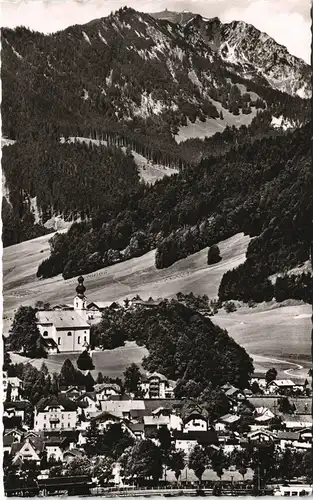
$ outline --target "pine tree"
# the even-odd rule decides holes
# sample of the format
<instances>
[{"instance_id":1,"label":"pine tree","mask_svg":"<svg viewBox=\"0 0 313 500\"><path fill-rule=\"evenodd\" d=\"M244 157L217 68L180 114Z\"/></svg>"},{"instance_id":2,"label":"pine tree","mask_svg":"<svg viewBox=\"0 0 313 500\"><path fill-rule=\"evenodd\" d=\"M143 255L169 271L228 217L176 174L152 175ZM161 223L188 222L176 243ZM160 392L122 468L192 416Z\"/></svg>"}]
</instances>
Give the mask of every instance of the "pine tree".
<instances>
[{"instance_id":1,"label":"pine tree","mask_svg":"<svg viewBox=\"0 0 313 500\"><path fill-rule=\"evenodd\" d=\"M60 385L66 387L73 386L77 383L77 378L76 371L70 359L67 358L64 362L61 369L60 374Z\"/></svg>"}]
</instances>

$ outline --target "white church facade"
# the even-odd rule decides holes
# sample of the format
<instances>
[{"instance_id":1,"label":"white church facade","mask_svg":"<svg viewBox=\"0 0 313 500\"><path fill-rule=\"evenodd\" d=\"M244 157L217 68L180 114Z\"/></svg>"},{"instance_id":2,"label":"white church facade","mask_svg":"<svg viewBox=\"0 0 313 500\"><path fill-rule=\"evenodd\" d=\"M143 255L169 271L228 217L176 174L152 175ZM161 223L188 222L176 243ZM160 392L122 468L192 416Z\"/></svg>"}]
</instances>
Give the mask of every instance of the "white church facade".
<instances>
[{"instance_id":1,"label":"white church facade","mask_svg":"<svg viewBox=\"0 0 313 500\"><path fill-rule=\"evenodd\" d=\"M76 295L74 298L74 308L66 310L57 310L37 311L38 327L43 338L51 342L55 347L58 352L77 352L85 350L90 345L90 325L87 321L87 300L85 294L86 289L83 284L84 278L79 276L76 291Z\"/></svg>"}]
</instances>

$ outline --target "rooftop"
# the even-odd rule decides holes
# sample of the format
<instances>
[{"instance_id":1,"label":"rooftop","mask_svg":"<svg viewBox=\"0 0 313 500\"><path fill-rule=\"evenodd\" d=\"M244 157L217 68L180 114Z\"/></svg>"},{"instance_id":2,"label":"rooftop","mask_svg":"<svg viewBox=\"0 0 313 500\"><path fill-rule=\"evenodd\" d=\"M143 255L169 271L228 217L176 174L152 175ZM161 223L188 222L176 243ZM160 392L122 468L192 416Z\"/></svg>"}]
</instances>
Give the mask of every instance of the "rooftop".
<instances>
[{"instance_id":1,"label":"rooftop","mask_svg":"<svg viewBox=\"0 0 313 500\"><path fill-rule=\"evenodd\" d=\"M38 324L53 324L57 328L73 328L77 327L89 329L90 327L86 321L79 314L74 311L66 310L55 310L51 311L38 311L37 314Z\"/></svg>"}]
</instances>

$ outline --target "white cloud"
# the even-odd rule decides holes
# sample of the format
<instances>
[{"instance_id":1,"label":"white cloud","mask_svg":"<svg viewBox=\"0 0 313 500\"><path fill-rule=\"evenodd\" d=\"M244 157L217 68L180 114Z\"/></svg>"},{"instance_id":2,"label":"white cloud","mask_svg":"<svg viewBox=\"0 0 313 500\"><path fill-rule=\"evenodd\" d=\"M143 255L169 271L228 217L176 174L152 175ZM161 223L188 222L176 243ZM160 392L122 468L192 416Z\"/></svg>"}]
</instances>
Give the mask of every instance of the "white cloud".
<instances>
[{"instance_id":1,"label":"white cloud","mask_svg":"<svg viewBox=\"0 0 313 500\"><path fill-rule=\"evenodd\" d=\"M168 10L188 10L209 17L219 16L222 21L242 20L250 23L262 31L266 32L278 42L286 46L290 52L304 59L309 63L311 38L310 31L310 13L308 0L232 0L231 4L228 0L75 0L24 0L0 0L1 26L15 27L19 25L24 25L38 31L47 33L57 31L74 24L83 24L93 19L107 16L110 12L127 5L143 12L153 12L164 10L167 6Z\"/></svg>"}]
</instances>

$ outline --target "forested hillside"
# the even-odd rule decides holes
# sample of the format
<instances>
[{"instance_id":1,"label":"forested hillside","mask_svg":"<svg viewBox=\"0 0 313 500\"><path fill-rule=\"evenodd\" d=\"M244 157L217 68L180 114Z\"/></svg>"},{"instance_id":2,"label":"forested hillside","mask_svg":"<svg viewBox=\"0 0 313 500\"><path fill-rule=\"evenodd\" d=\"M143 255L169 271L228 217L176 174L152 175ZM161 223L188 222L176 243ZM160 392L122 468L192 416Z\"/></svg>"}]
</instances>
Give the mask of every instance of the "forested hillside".
<instances>
[{"instance_id":1,"label":"forested hillside","mask_svg":"<svg viewBox=\"0 0 313 500\"><path fill-rule=\"evenodd\" d=\"M186 384L196 386L199 394L208 387L216 387L228 382L242 388L247 387L254 369L252 361L244 349L237 344L227 333L195 309L187 306L175 300L165 300L151 309L145 308L134 310L122 307L108 308L104 311L102 322L92 328L91 339L92 344L107 349L107 337L118 339L136 340L139 345L145 345L150 353L143 361L143 367L151 372L158 371L173 380L179 380L181 395L186 396Z\"/></svg>"},{"instance_id":2,"label":"forested hillside","mask_svg":"<svg viewBox=\"0 0 313 500\"><path fill-rule=\"evenodd\" d=\"M36 224L37 234L30 230L25 236L25 230L31 223L34 217L30 210L30 198L36 197L36 203L43 223L55 214L61 214L66 218L73 218L78 215L83 219L95 216L100 210L107 220L116 216L125 206L125 198L129 200L129 194L139 186L139 175L132 156L128 153L124 154L120 148L99 146L77 143L66 143L62 144L57 136L39 131L37 142L28 137L22 138L13 145L3 148L2 161L2 167L10 194L10 203L4 200L2 211L4 230L2 243L6 246L24 239L28 239L44 233L45 227Z\"/></svg>"},{"instance_id":3,"label":"forested hillside","mask_svg":"<svg viewBox=\"0 0 313 500\"><path fill-rule=\"evenodd\" d=\"M248 248L247 263L224 277L220 290L220 297L260 300L275 293L268 277L305 261L308 257L312 200L311 194L309 100L310 74L308 65L291 55L271 38L245 23L222 24L218 19L206 20L198 16L175 23L125 8L109 16L50 35L45 35L22 28L2 30L2 111L3 135L17 142L3 149L3 165L8 195L3 206L4 244L9 245L45 231L40 225L35 225L30 200L35 198L41 222L59 214L72 220L78 217L86 222L73 225L68 234L57 235L51 243L51 257L38 268L38 277L52 276L62 272L65 279L125 260L156 247L156 267L168 267L179 259L242 231L255 237ZM180 173L149 186L139 182L138 170L131 155L120 150L119 146L135 151L154 162L177 167ZM175 139L179 131L193 124L203 123L208 126L217 121L221 131L202 140L196 138L177 143ZM106 140L109 147L67 142L67 137L81 137Z\"/></svg>"},{"instance_id":4,"label":"forested hillside","mask_svg":"<svg viewBox=\"0 0 313 500\"><path fill-rule=\"evenodd\" d=\"M180 259L242 231L254 237L247 251L247 262L224 277L220 291L222 299L236 298L260 301L273 296L273 290L267 279L272 274L292 268L308 259L311 234L312 194L312 177L310 153L310 124L287 135L256 140L248 145L234 147L224 156L203 160L198 167L185 168L180 174L159 181L152 187L141 187L131 196L125 209L109 221L100 213L89 223L73 225L66 235L54 236L51 257L39 267L38 276L50 276L62 270L65 278L92 271L118 261L142 254L156 246L156 266L160 268L169 266Z\"/></svg>"}]
</instances>

